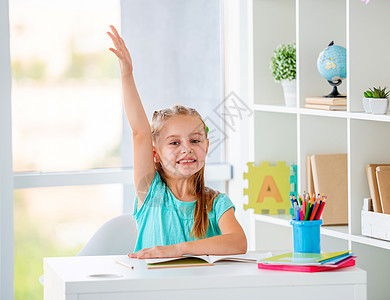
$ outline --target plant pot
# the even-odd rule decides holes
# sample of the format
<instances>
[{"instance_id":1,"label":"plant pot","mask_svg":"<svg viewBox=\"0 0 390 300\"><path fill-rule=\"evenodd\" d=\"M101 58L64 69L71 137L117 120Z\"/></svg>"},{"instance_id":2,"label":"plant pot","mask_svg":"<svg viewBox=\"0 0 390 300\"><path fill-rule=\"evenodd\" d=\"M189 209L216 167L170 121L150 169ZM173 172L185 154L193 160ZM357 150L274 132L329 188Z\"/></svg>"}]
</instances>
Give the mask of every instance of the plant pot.
<instances>
[{"instance_id":1,"label":"plant pot","mask_svg":"<svg viewBox=\"0 0 390 300\"><path fill-rule=\"evenodd\" d=\"M389 103L387 98L370 98L369 101L370 108L372 113L375 114L386 114L388 109Z\"/></svg>"},{"instance_id":2,"label":"plant pot","mask_svg":"<svg viewBox=\"0 0 390 300\"><path fill-rule=\"evenodd\" d=\"M296 102L297 104L296 97L296 81L295 79L291 81L285 80L281 80L281 83L283 88L285 103L286 106L292 107L296 107Z\"/></svg>"},{"instance_id":3,"label":"plant pot","mask_svg":"<svg viewBox=\"0 0 390 300\"><path fill-rule=\"evenodd\" d=\"M370 103L369 102L370 98L367 98L363 97L362 100L364 109L366 113L371 113Z\"/></svg>"}]
</instances>

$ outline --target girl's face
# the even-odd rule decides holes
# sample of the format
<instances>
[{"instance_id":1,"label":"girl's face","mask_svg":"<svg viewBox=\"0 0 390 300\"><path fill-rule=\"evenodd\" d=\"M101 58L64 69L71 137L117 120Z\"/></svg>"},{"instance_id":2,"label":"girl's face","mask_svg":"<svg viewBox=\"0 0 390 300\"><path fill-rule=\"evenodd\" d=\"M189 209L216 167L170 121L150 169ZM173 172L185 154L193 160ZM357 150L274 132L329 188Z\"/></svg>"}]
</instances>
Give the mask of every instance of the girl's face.
<instances>
[{"instance_id":1,"label":"girl's face","mask_svg":"<svg viewBox=\"0 0 390 300\"><path fill-rule=\"evenodd\" d=\"M209 140L206 138L203 124L199 118L191 116L176 116L169 119L164 125L159 134L157 141L155 156L155 161L160 162L164 171L169 177L176 178L190 177L201 169L205 164L205 160L208 150L209 144Z\"/></svg>"}]
</instances>

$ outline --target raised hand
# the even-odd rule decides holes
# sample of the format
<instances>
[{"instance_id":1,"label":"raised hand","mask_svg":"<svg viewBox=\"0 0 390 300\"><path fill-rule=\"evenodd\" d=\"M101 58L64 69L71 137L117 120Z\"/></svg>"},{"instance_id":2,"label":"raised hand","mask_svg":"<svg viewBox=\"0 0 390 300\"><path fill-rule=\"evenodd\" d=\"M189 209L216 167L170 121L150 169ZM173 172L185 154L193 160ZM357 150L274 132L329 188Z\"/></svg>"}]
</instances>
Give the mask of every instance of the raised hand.
<instances>
[{"instance_id":1,"label":"raised hand","mask_svg":"<svg viewBox=\"0 0 390 300\"><path fill-rule=\"evenodd\" d=\"M111 25L110 26L112 32L107 32L113 42L115 49L113 48L109 48L109 50L113 52L118 58L120 63L121 73L121 77L131 76L133 71L133 67L131 57L129 52L123 40L118 33L115 27Z\"/></svg>"}]
</instances>

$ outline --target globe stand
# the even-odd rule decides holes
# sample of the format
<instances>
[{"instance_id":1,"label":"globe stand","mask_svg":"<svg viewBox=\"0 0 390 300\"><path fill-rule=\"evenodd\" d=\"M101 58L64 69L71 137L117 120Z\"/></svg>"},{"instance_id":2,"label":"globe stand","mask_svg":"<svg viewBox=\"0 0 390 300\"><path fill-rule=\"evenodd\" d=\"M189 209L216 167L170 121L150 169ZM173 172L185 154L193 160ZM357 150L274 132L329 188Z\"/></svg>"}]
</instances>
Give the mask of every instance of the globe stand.
<instances>
[{"instance_id":1,"label":"globe stand","mask_svg":"<svg viewBox=\"0 0 390 300\"><path fill-rule=\"evenodd\" d=\"M340 80L339 78L337 82L335 82L328 80L328 82L333 88L332 92L324 97L328 98L346 98L346 96L342 95L338 92L337 86L339 86L342 82L341 78Z\"/></svg>"}]
</instances>

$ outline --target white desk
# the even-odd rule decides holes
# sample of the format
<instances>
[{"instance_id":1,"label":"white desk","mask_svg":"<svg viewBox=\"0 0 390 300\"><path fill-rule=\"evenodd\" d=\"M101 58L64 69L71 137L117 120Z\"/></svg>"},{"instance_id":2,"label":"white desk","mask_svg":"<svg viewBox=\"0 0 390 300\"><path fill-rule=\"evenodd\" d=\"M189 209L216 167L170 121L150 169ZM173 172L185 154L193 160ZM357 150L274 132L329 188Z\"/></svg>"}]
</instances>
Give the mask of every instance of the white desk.
<instances>
[{"instance_id":1,"label":"white desk","mask_svg":"<svg viewBox=\"0 0 390 300\"><path fill-rule=\"evenodd\" d=\"M366 272L356 267L351 267L329 272L309 273L287 272L263 270L257 269L257 264L232 262L220 262L213 266L192 267L188 268L154 269L150 270L146 269L144 260L128 259L134 265L134 269L130 269L114 262L119 258L124 259L125 256L96 256L84 257L44 258L44 300L126 300L131 299L144 300L155 299L186 300L199 299L203 300L210 299L297 299L301 300L324 299L366 299ZM93 277L89 276L96 274L115 274L117 278Z\"/></svg>"}]
</instances>

